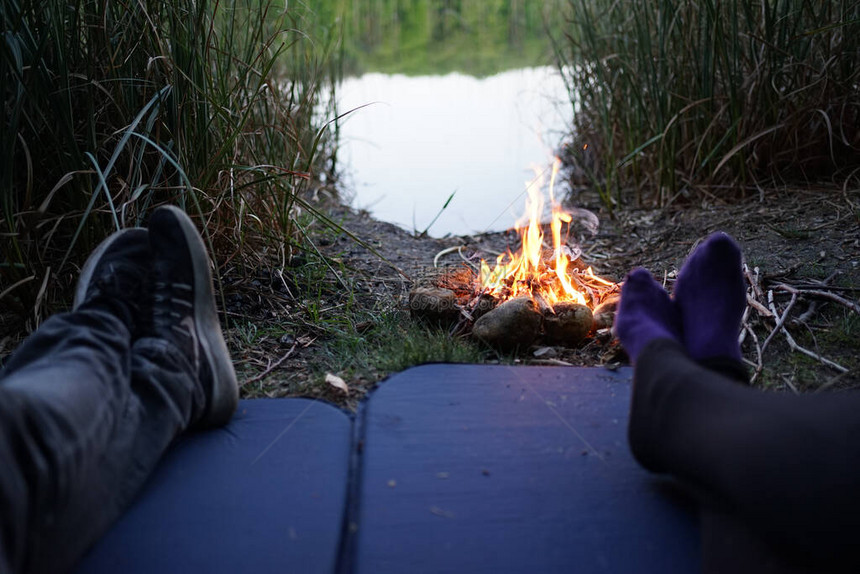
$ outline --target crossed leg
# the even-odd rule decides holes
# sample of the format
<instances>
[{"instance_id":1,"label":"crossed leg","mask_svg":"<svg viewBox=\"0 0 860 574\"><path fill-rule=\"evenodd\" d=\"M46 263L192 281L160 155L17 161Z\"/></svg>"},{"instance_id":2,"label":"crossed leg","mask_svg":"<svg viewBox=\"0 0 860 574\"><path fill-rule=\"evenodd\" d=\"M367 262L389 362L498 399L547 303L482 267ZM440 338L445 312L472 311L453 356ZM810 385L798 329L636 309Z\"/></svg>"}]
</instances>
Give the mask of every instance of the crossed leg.
<instances>
[{"instance_id":1,"label":"crossed leg","mask_svg":"<svg viewBox=\"0 0 860 574\"><path fill-rule=\"evenodd\" d=\"M226 423L235 409L239 395L235 375L217 320L208 258L201 239L190 219L177 208L163 207L154 212L148 229L126 229L111 236L96 250L83 268L73 311L50 318L14 354L0 377L0 572L62 572L68 570L126 509L175 437L191 425L208 426Z\"/></svg>"},{"instance_id":2,"label":"crossed leg","mask_svg":"<svg viewBox=\"0 0 860 574\"><path fill-rule=\"evenodd\" d=\"M709 524L735 524L761 543L747 544L731 564L732 571L821 572L859 570L860 555L855 548L860 529L860 392L832 393L799 396L765 392L748 387L737 340L744 299L739 250L726 235L714 235L690 257L677 282L673 301L644 270L634 271L623 289L617 324L618 334L634 361L634 383L629 425L629 442L634 456L648 470L673 475L699 493ZM727 549L705 538L706 570L719 571ZM705 536L726 538L725 534L706 527Z\"/></svg>"}]
</instances>

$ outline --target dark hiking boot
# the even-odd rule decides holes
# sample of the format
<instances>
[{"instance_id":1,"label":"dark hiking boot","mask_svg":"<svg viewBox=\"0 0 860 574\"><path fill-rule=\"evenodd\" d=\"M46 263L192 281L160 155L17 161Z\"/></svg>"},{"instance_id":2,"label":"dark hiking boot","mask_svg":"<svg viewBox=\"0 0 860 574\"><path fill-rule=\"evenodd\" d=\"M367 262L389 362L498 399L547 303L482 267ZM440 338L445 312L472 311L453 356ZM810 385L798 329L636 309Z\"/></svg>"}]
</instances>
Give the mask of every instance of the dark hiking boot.
<instances>
[{"instance_id":1,"label":"dark hiking boot","mask_svg":"<svg viewBox=\"0 0 860 574\"><path fill-rule=\"evenodd\" d=\"M84 305L94 305L110 311L125 323L134 337L148 325L149 310L147 293L149 278L152 268L152 256L147 230L140 228L128 228L114 233L106 239L93 251L82 269L76 288L73 305L74 311Z\"/></svg>"},{"instance_id":2,"label":"dark hiking boot","mask_svg":"<svg viewBox=\"0 0 860 574\"><path fill-rule=\"evenodd\" d=\"M154 279L153 326L155 336L171 341L188 357L207 399L204 411L192 422L199 426L214 426L226 423L235 411L238 400L238 389L236 375L220 327L216 310L209 261L203 241L191 220L183 211L173 206L164 206L155 210L150 220L149 237L153 255Z\"/></svg>"}]
</instances>

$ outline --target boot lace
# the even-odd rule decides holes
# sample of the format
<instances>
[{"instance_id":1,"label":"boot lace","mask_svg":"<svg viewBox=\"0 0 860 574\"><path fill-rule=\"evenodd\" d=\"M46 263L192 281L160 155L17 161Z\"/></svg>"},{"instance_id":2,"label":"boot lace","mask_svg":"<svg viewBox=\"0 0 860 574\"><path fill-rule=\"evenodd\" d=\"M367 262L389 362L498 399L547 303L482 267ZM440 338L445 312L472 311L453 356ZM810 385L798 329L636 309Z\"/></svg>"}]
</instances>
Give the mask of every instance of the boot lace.
<instances>
[{"instance_id":1,"label":"boot lace","mask_svg":"<svg viewBox=\"0 0 860 574\"><path fill-rule=\"evenodd\" d=\"M153 306L153 324L156 332L162 336L173 340L182 350L186 352L196 368L199 364L199 355L198 340L193 317L194 308L191 299L193 295L193 287L185 283L172 283L156 281L154 285Z\"/></svg>"}]
</instances>

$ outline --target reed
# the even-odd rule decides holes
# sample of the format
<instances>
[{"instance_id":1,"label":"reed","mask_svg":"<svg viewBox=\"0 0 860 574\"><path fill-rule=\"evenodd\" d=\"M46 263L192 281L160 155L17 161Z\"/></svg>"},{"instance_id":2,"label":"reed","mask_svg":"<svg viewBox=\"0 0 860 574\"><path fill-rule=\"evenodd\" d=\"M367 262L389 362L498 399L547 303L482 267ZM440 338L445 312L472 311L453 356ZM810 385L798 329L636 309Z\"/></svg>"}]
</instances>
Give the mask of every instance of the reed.
<instances>
[{"instance_id":1,"label":"reed","mask_svg":"<svg viewBox=\"0 0 860 574\"><path fill-rule=\"evenodd\" d=\"M77 270L94 245L116 228L144 224L149 209L163 202L176 202L206 222L207 238L222 260L252 255L262 247L288 257L301 237L295 222L307 183L330 169L335 143L322 124L333 111L326 96L338 71L337 36L333 28L322 26L304 4L279 0L193 0L114 2L87 0L1 0L0 11L4 35L0 48L0 82L5 110L0 130L0 315L4 330L19 328L24 318L32 329L44 315L67 304Z\"/></svg>"},{"instance_id":2,"label":"reed","mask_svg":"<svg viewBox=\"0 0 860 574\"><path fill-rule=\"evenodd\" d=\"M665 206L682 195L734 197L770 185L834 179L846 184L860 165L860 4L857 0L587 0L568 0L567 33L556 47L575 111L573 153L610 207L634 200L640 204Z\"/></svg>"}]
</instances>

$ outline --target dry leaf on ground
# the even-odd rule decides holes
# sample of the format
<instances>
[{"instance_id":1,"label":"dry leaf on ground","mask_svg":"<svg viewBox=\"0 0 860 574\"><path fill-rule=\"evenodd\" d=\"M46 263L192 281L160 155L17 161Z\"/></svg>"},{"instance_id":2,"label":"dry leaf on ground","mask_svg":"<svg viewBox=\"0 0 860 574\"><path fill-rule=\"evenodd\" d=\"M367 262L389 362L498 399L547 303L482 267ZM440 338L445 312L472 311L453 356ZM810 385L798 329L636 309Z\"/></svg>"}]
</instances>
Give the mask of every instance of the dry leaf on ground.
<instances>
[{"instance_id":1,"label":"dry leaf on ground","mask_svg":"<svg viewBox=\"0 0 860 574\"><path fill-rule=\"evenodd\" d=\"M341 390L346 394L349 394L349 389L347 385L343 379L337 376L330 373L327 373L325 377L325 381L329 384Z\"/></svg>"}]
</instances>

